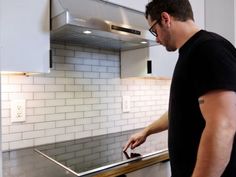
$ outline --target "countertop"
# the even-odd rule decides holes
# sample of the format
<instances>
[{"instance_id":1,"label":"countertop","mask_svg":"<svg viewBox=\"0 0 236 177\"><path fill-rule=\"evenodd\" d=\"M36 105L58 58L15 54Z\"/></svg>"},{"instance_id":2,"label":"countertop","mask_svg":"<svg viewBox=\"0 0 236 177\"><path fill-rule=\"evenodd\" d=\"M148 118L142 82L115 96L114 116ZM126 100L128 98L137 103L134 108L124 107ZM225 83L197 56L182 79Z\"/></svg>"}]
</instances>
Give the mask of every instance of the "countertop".
<instances>
[{"instance_id":1,"label":"countertop","mask_svg":"<svg viewBox=\"0 0 236 177\"><path fill-rule=\"evenodd\" d=\"M155 135L149 138L144 144L132 151L126 154L122 153L122 147L131 134L139 130L131 130L133 131L120 132L112 134L86 138L64 142L45 145L12 151L3 153L3 177L75 177L76 175L81 176L117 176L131 172L169 159L168 150L163 150L157 140L158 137ZM88 171L101 166L102 169L91 173ZM108 168L103 168L107 165L113 164L118 163L119 165ZM52 159L67 168L64 168L52 161ZM131 158L127 157L133 155L131 154L138 155ZM40 153L36 152L35 149L40 150ZM49 159L44 156L49 155Z\"/></svg>"},{"instance_id":2,"label":"countertop","mask_svg":"<svg viewBox=\"0 0 236 177\"><path fill-rule=\"evenodd\" d=\"M35 152L33 148L28 148L26 149L17 150L3 153L3 177L76 177L76 176L62 168L57 165L44 157ZM117 176L131 172L148 166L168 160L169 158L168 152L166 152L156 155L140 160L129 163L97 174L92 175L94 176L99 177Z\"/></svg>"},{"instance_id":3,"label":"countertop","mask_svg":"<svg viewBox=\"0 0 236 177\"><path fill-rule=\"evenodd\" d=\"M33 148L28 148L26 149L16 150L8 152L3 152L3 177L74 177L76 176L68 172L54 163L41 156L37 153L35 152Z\"/></svg>"}]
</instances>

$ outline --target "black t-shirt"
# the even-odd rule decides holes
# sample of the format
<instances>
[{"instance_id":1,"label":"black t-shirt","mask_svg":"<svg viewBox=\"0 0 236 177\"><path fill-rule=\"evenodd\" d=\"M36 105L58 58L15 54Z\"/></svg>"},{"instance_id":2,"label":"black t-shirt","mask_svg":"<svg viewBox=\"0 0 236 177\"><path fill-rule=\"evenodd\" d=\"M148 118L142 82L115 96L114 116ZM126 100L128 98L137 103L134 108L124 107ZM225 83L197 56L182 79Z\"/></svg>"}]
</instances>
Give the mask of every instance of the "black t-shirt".
<instances>
[{"instance_id":1,"label":"black t-shirt","mask_svg":"<svg viewBox=\"0 0 236 177\"><path fill-rule=\"evenodd\" d=\"M189 39L179 50L179 58L176 65L172 81L171 87L169 107L169 150L171 162L172 177L191 177L196 162L197 152L202 132L205 126L205 122L200 110L198 100L199 97L210 91L219 89L236 91L236 50L232 44L217 34L201 30ZM236 140L235 138L231 159L222 177L236 177Z\"/></svg>"}]
</instances>

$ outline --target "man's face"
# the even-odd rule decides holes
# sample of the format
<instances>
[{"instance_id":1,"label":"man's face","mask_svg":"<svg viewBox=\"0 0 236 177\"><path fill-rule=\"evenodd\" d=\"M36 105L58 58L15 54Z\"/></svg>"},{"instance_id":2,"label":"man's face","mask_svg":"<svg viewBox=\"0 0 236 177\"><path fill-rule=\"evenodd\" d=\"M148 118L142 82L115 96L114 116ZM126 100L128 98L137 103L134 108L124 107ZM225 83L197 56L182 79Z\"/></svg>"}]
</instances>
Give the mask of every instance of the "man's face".
<instances>
[{"instance_id":1,"label":"man's face","mask_svg":"<svg viewBox=\"0 0 236 177\"><path fill-rule=\"evenodd\" d=\"M161 20L161 24L163 25L158 24L156 20L152 20L150 16L148 16L148 21L150 28L156 35L156 42L164 46L165 46L167 51L175 51L176 49L177 48L173 45L171 32L169 26L168 28L167 22L162 19Z\"/></svg>"}]
</instances>

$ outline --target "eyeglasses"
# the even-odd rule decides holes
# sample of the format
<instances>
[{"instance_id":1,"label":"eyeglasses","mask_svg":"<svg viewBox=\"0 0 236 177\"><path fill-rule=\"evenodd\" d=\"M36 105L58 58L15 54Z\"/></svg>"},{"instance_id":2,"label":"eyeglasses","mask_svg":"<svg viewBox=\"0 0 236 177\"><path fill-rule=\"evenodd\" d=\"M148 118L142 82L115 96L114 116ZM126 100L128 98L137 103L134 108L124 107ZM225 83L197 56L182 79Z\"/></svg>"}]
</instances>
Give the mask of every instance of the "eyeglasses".
<instances>
[{"instance_id":1,"label":"eyeglasses","mask_svg":"<svg viewBox=\"0 0 236 177\"><path fill-rule=\"evenodd\" d=\"M153 27L159 22L157 20L150 28L149 30L151 33L152 34L156 37L158 36L158 35L154 29L153 31Z\"/></svg>"}]
</instances>

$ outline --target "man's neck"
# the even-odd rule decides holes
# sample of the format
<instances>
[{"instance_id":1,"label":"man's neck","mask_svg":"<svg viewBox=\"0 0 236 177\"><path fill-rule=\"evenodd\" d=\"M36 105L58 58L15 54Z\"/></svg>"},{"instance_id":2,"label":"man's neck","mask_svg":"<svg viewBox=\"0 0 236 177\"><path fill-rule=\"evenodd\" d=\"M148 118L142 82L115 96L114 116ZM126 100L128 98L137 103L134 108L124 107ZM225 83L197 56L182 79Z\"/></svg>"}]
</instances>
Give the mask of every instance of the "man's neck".
<instances>
[{"instance_id":1,"label":"man's neck","mask_svg":"<svg viewBox=\"0 0 236 177\"><path fill-rule=\"evenodd\" d=\"M185 22L176 22L175 27L176 28L175 32L176 40L175 39L176 43L176 46L178 49L182 47L191 37L199 31L202 30L191 20L189 20Z\"/></svg>"}]
</instances>

